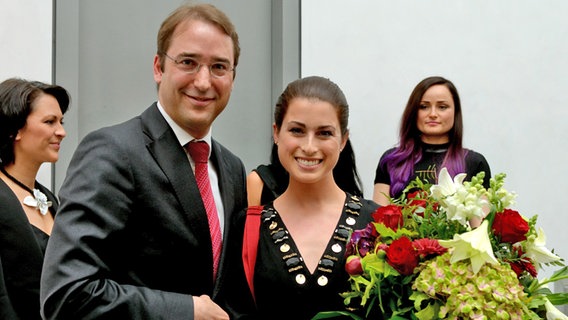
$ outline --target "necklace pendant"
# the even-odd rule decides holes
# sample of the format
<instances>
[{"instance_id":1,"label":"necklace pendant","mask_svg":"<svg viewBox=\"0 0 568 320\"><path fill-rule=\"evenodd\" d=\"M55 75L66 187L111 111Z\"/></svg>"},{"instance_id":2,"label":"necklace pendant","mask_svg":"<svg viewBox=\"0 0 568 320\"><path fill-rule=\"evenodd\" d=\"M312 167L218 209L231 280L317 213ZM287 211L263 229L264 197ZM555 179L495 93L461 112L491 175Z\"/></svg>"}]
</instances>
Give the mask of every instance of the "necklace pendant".
<instances>
[{"instance_id":1,"label":"necklace pendant","mask_svg":"<svg viewBox=\"0 0 568 320\"><path fill-rule=\"evenodd\" d=\"M50 206L52 206L52 202L47 199L46 195L37 189L32 190L27 186L8 173L5 168L0 166L0 171L7 177L23 189L29 192L33 196L26 196L23 201L23 205L24 204L28 206L33 207L38 209L42 215L46 215Z\"/></svg>"},{"instance_id":2,"label":"necklace pendant","mask_svg":"<svg viewBox=\"0 0 568 320\"><path fill-rule=\"evenodd\" d=\"M33 192L34 196L26 196L23 201L23 205L24 204L28 206L33 207L38 209L42 215L46 215L48 211L48 209L52 204L52 202L47 200L47 197L40 191L38 189L34 189Z\"/></svg>"}]
</instances>

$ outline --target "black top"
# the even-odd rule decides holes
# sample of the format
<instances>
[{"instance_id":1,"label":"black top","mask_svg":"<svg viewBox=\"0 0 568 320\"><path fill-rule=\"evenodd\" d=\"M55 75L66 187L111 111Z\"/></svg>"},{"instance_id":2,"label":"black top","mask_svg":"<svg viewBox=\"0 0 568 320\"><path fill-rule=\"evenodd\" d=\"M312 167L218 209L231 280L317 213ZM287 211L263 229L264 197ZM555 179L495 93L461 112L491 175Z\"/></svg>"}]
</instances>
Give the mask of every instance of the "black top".
<instances>
[{"instance_id":1,"label":"black top","mask_svg":"<svg viewBox=\"0 0 568 320\"><path fill-rule=\"evenodd\" d=\"M276 166L272 164L267 165L260 165L254 170L259 176L263 182L263 186L261 196L261 204L265 204L269 203L277 198L281 194L285 191L288 185L289 178L285 170L277 170Z\"/></svg>"},{"instance_id":2,"label":"black top","mask_svg":"<svg viewBox=\"0 0 568 320\"><path fill-rule=\"evenodd\" d=\"M278 213L274 208L272 203L265 206L261 218L262 222L254 280L259 319L310 319L320 311L330 311L345 310L343 299L338 294L349 290L348 276L344 269L345 261L345 246L352 230L364 228L371 220L371 214L379 206L373 202L347 194L344 209L338 222L335 232L331 235L327 248L321 258L317 268L312 275L305 265L297 247Z\"/></svg>"},{"instance_id":3,"label":"black top","mask_svg":"<svg viewBox=\"0 0 568 320\"><path fill-rule=\"evenodd\" d=\"M414 180L418 177L423 181L430 183L437 183L437 175L448 150L449 143L437 145L422 143L422 158L418 163L414 165L414 172L406 183L407 184ZM483 184L485 188L489 188L489 182L491 174L489 165L483 155L472 150L465 149L466 153L465 160L466 181L470 181L473 176L480 172L485 172L484 182ZM381 158L377 167L374 183L383 183L391 186L391 180L385 164L380 165L384 157L392 152L397 148L391 148L384 153ZM402 190L393 197L398 199L402 194Z\"/></svg>"},{"instance_id":4,"label":"black top","mask_svg":"<svg viewBox=\"0 0 568 320\"><path fill-rule=\"evenodd\" d=\"M2 179L0 182L0 319L41 319L39 300L40 278L44 256L49 236L38 228L30 224L19 199ZM49 209L49 214L54 215L58 207L57 199L48 189L36 182L35 187L45 194L52 205Z\"/></svg>"}]
</instances>

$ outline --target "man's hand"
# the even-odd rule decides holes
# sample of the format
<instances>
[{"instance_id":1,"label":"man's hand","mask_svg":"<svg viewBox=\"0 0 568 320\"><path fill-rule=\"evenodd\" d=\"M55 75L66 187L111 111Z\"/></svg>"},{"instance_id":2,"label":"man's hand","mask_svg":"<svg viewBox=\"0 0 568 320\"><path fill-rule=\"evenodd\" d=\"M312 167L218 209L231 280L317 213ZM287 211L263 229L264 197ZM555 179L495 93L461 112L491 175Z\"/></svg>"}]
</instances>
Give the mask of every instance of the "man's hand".
<instances>
[{"instance_id":1,"label":"man's hand","mask_svg":"<svg viewBox=\"0 0 568 320\"><path fill-rule=\"evenodd\" d=\"M194 320L212 320L216 319L223 320L228 320L230 319L227 313L211 300L209 296L205 295L198 296L193 296L194 308Z\"/></svg>"}]
</instances>

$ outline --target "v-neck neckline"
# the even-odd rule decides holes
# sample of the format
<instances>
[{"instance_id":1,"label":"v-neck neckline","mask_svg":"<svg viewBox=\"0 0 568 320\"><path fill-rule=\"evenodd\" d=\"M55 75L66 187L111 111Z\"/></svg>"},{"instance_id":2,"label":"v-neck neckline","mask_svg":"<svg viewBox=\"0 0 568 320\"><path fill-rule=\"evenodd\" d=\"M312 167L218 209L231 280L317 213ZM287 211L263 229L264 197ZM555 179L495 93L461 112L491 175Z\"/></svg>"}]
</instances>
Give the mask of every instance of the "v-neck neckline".
<instances>
[{"instance_id":1,"label":"v-neck neckline","mask_svg":"<svg viewBox=\"0 0 568 320\"><path fill-rule=\"evenodd\" d=\"M277 248L281 255L283 266L293 278L298 285L302 285L313 282L315 277L318 285L323 286L327 285L334 266L341 261L345 251L345 247L355 224L356 224L362 204L359 198L346 193L346 199L340 216L336 224L334 232L331 234L326 247L320 258L317 266L314 272L310 272L295 242L283 221L281 217L272 204L265 206L262 215L263 224L270 235L274 244Z\"/></svg>"}]
</instances>

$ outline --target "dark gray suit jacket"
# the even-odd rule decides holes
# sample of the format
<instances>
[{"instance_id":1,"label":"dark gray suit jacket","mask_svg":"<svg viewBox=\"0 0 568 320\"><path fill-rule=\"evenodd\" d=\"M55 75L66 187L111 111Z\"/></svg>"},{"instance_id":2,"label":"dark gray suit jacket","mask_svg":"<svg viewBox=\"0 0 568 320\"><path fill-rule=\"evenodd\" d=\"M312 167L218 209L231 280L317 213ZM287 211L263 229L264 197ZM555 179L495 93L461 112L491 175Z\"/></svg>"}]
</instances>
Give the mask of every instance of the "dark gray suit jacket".
<instances>
[{"instance_id":1,"label":"dark gray suit jacket","mask_svg":"<svg viewBox=\"0 0 568 320\"><path fill-rule=\"evenodd\" d=\"M42 311L47 319L193 319L192 295L207 294L217 301L227 273L223 261L227 252L222 254L217 282L212 281L212 253L207 217L196 182L184 150L154 103L139 116L119 125L98 130L86 136L75 152L60 192L61 205L48 246L43 270L41 291ZM242 161L213 139L212 146L212 161L217 169L225 213L224 239L228 239L234 216L246 206L245 169Z\"/></svg>"}]
</instances>

